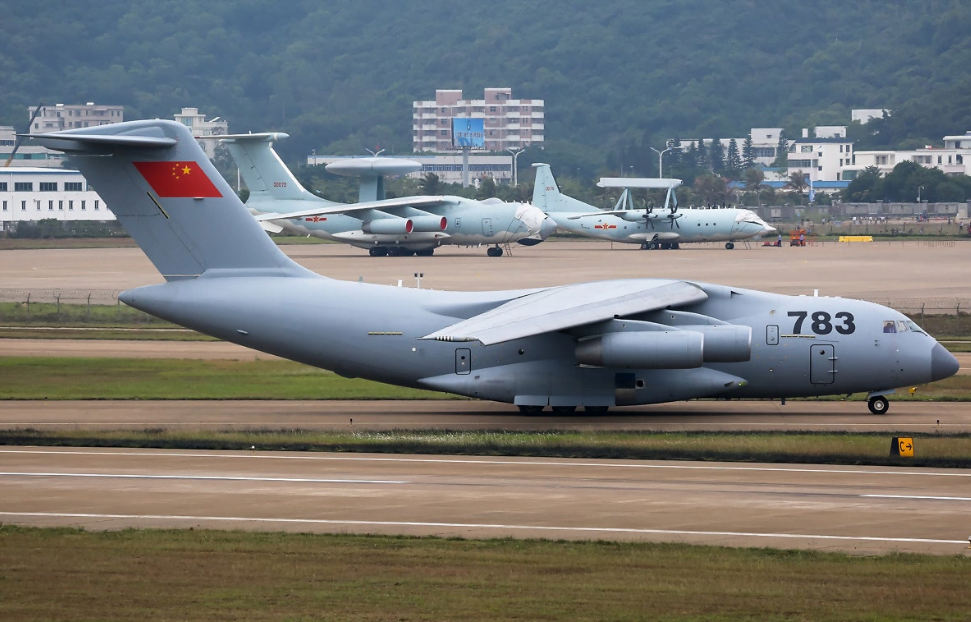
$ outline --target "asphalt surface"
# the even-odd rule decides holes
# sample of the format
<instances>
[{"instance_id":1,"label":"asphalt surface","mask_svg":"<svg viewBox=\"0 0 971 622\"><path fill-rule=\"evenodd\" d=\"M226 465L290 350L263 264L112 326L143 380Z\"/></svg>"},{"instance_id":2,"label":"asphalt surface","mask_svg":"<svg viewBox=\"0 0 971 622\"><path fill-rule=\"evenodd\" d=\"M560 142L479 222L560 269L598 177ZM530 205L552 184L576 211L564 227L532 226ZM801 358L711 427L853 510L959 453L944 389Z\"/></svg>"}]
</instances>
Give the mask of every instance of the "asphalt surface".
<instances>
[{"instance_id":1,"label":"asphalt surface","mask_svg":"<svg viewBox=\"0 0 971 622\"><path fill-rule=\"evenodd\" d=\"M862 553L897 551L966 554L971 525L971 473L953 470L523 459L78 449L71 450L0 447L0 521L13 524L82 526L94 529L193 526L236 529L423 534L447 536L635 539L763 547L832 549ZM631 246L571 240L513 249L512 257L486 258L484 249L441 248L433 258L369 258L361 251L338 245L291 246L283 249L306 267L335 278L416 287L415 273L423 273L422 287L477 290L523 288L611 278L652 277L692 279L789 294L834 295L881 300L968 299L967 268L971 245L891 242L725 250L719 245L692 246L679 251L642 252ZM458 400L433 402L5 402L0 410L0 427L71 428L385 428L628 429L966 431L971 429L971 409L963 404L893 403L888 416L870 416L863 402L694 402L621 409L592 421L579 417L523 417L507 405ZM118 290L162 281L139 249L85 249L65 251L4 251L0 263L0 289ZM0 353L59 355L230 358L265 357L226 344L81 342L0 340Z\"/></svg>"},{"instance_id":2,"label":"asphalt surface","mask_svg":"<svg viewBox=\"0 0 971 622\"><path fill-rule=\"evenodd\" d=\"M241 401L5 401L0 409L0 429L91 430L162 428L181 430L214 429L314 429L363 430L416 429L600 430L719 431L790 430L880 432L897 433L909 432L942 433L971 432L971 403L894 402L891 398L890 412L882 417L870 414L864 401L789 401L783 406L777 401L697 401L611 409L608 416L589 417L580 412L573 416L522 416L513 405L469 400L413 401L402 400L292 401L255 400Z\"/></svg>"},{"instance_id":3,"label":"asphalt surface","mask_svg":"<svg viewBox=\"0 0 971 622\"><path fill-rule=\"evenodd\" d=\"M845 296L875 300L956 298L971 299L966 270L971 256L971 242L929 244L922 242L827 243L799 248L762 247L753 242L728 251L720 244L688 245L677 251L640 251L638 247L591 240L555 239L533 247L512 246L512 256L488 258L484 248L440 247L433 257L369 257L365 251L338 244L295 245L280 247L296 261L318 273L337 279L397 285L416 287L415 273L423 273L422 287L447 290L496 290L538 287L617 278L682 278L788 294ZM35 250L5 250L0 261L0 288L30 290L120 290L163 281L140 248L105 249Z\"/></svg>"},{"instance_id":4,"label":"asphalt surface","mask_svg":"<svg viewBox=\"0 0 971 622\"><path fill-rule=\"evenodd\" d=\"M671 541L732 546L801 548L871 554L898 551L967 555L971 506L971 473L959 470L711 463L373 455L134 450L4 448L0 450L0 521L10 524L49 526L68 525L100 530L130 527L213 528L315 532L404 534L475 538L497 537Z\"/></svg>"}]
</instances>

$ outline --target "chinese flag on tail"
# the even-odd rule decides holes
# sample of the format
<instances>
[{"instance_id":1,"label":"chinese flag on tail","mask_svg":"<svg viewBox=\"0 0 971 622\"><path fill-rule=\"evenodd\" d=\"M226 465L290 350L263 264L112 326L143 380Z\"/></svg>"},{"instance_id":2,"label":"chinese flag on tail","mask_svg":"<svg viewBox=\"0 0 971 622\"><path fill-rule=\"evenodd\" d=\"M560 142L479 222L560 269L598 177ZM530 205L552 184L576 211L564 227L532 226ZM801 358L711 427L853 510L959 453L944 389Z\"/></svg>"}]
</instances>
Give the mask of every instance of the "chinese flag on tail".
<instances>
[{"instance_id":1,"label":"chinese flag on tail","mask_svg":"<svg viewBox=\"0 0 971 622\"><path fill-rule=\"evenodd\" d=\"M183 161L175 162L171 161L159 162L133 162L133 164L160 198L218 198L222 196L211 180L207 177L197 162L189 161Z\"/></svg>"}]
</instances>

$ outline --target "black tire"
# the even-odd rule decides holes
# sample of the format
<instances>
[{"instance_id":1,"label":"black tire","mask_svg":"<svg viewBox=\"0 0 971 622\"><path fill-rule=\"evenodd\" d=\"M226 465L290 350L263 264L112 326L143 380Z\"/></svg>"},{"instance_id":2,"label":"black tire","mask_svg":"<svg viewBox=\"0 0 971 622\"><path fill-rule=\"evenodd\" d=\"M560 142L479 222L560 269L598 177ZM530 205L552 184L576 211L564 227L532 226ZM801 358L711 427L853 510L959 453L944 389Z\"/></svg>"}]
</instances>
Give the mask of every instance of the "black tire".
<instances>
[{"instance_id":1,"label":"black tire","mask_svg":"<svg viewBox=\"0 0 971 622\"><path fill-rule=\"evenodd\" d=\"M609 406L584 406L584 412L591 415L606 415L609 410Z\"/></svg>"},{"instance_id":2,"label":"black tire","mask_svg":"<svg viewBox=\"0 0 971 622\"><path fill-rule=\"evenodd\" d=\"M871 413L877 415L882 415L887 413L889 409L889 400L883 396L876 396L869 399L868 403L868 407Z\"/></svg>"},{"instance_id":3,"label":"black tire","mask_svg":"<svg viewBox=\"0 0 971 622\"><path fill-rule=\"evenodd\" d=\"M416 256L426 257L433 256L434 252L434 248L430 248L432 249L425 249L414 252Z\"/></svg>"},{"instance_id":4,"label":"black tire","mask_svg":"<svg viewBox=\"0 0 971 622\"><path fill-rule=\"evenodd\" d=\"M575 406L552 406L551 411L555 414L567 414L574 413L578 407Z\"/></svg>"},{"instance_id":5,"label":"black tire","mask_svg":"<svg viewBox=\"0 0 971 622\"><path fill-rule=\"evenodd\" d=\"M383 247L373 247L369 249L369 255L373 257L380 257L388 255L388 249Z\"/></svg>"},{"instance_id":6,"label":"black tire","mask_svg":"<svg viewBox=\"0 0 971 622\"><path fill-rule=\"evenodd\" d=\"M725 248L729 250L735 249L734 248L734 243L732 242L728 242L725 244Z\"/></svg>"},{"instance_id":7,"label":"black tire","mask_svg":"<svg viewBox=\"0 0 971 622\"><path fill-rule=\"evenodd\" d=\"M521 414L528 415L533 415L540 414L544 410L544 406L532 405L520 405L518 407Z\"/></svg>"},{"instance_id":8,"label":"black tire","mask_svg":"<svg viewBox=\"0 0 971 622\"><path fill-rule=\"evenodd\" d=\"M640 246L640 249L642 250L646 250L649 248L647 242L642 242Z\"/></svg>"},{"instance_id":9,"label":"black tire","mask_svg":"<svg viewBox=\"0 0 971 622\"><path fill-rule=\"evenodd\" d=\"M653 241L648 243L648 249L650 250L654 250L658 249L659 244Z\"/></svg>"},{"instance_id":10,"label":"black tire","mask_svg":"<svg viewBox=\"0 0 971 622\"><path fill-rule=\"evenodd\" d=\"M503 255L503 249L499 247L491 247L487 249L487 255L490 257L499 257Z\"/></svg>"}]
</instances>

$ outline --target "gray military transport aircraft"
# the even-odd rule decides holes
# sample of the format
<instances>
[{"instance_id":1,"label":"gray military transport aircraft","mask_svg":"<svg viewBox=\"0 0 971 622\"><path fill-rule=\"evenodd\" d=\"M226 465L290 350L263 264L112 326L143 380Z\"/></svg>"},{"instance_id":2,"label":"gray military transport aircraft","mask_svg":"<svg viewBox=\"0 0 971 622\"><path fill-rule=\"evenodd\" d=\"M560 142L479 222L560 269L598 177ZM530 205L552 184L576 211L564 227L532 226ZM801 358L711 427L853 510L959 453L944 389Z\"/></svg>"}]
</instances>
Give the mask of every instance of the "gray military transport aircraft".
<instances>
[{"instance_id":1,"label":"gray military transport aircraft","mask_svg":"<svg viewBox=\"0 0 971 622\"><path fill-rule=\"evenodd\" d=\"M168 282L124 291L118 298L131 306L202 333L344 375L516 404L525 413L538 413L548 406L561 413L582 407L589 413L605 413L609 407L702 398L781 398L867 392L870 411L884 413L893 389L944 379L958 372L958 362L947 350L900 312L873 303L841 298L784 295L676 279L622 279L516 291L478 292L435 291L335 280L318 275L292 261L267 236L212 165L186 127L170 120L130 122L30 136L45 146L66 152Z\"/></svg>"},{"instance_id":2,"label":"gray military transport aircraft","mask_svg":"<svg viewBox=\"0 0 971 622\"><path fill-rule=\"evenodd\" d=\"M678 208L674 189L681 184L680 180L668 178L603 178L597 185L601 187L625 189L615 210L601 210L561 193L547 163L535 163L536 173L532 203L553 218L560 229L585 236L625 243L640 244L642 249L676 249L683 243L722 241L727 249L732 250L735 242L777 232L751 210L739 208ZM632 188L667 189L664 207L635 209L630 206L630 192Z\"/></svg>"},{"instance_id":3,"label":"gray military transport aircraft","mask_svg":"<svg viewBox=\"0 0 971 622\"><path fill-rule=\"evenodd\" d=\"M344 204L325 200L305 190L272 148L272 142L289 136L283 132L206 137L224 142L237 164L250 193L247 205L266 229L272 232L286 231L345 243L368 250L371 256L432 255L440 245L487 246L487 255L495 257L503 255L503 246L513 243L530 246L540 243L556 230L556 224L537 208L526 203L507 203L497 199L481 201L455 196L419 196L388 199L384 193L384 176L404 174L422 169L415 161L378 157L349 159L331 163L326 168L330 173L362 178L358 203Z\"/></svg>"}]
</instances>

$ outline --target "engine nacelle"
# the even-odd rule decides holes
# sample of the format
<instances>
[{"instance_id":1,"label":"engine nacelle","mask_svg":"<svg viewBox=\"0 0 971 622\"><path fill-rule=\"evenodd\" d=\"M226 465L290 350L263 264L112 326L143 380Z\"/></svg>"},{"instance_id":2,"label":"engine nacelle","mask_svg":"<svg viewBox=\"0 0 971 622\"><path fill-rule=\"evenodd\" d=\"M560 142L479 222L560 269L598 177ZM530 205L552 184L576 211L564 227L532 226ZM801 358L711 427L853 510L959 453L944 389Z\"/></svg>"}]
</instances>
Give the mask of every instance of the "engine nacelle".
<instances>
[{"instance_id":1,"label":"engine nacelle","mask_svg":"<svg viewBox=\"0 0 971 622\"><path fill-rule=\"evenodd\" d=\"M420 216L410 218L413 225L413 231L418 232L434 232L445 231L447 227L447 218L443 216L438 216L431 215L427 216Z\"/></svg>"},{"instance_id":2,"label":"engine nacelle","mask_svg":"<svg viewBox=\"0 0 971 622\"><path fill-rule=\"evenodd\" d=\"M619 214L622 219L629 222L645 222L646 218L647 218L646 211L642 210L626 210Z\"/></svg>"},{"instance_id":3,"label":"engine nacelle","mask_svg":"<svg viewBox=\"0 0 971 622\"><path fill-rule=\"evenodd\" d=\"M585 365L634 369L686 369L702 367L704 360L704 337L700 331L647 331L608 333L579 343L575 350L578 362Z\"/></svg>"},{"instance_id":4,"label":"engine nacelle","mask_svg":"<svg viewBox=\"0 0 971 622\"><path fill-rule=\"evenodd\" d=\"M717 363L740 362L748 361L751 357L751 327L735 325L693 325L691 326L681 326L683 330L700 332L704 339L703 357L705 363Z\"/></svg>"},{"instance_id":5,"label":"engine nacelle","mask_svg":"<svg viewBox=\"0 0 971 622\"><path fill-rule=\"evenodd\" d=\"M365 233L372 234L387 234L398 235L410 233L415 229L411 219L399 218L388 218L384 219L373 220L366 222L362 225L362 229Z\"/></svg>"}]
</instances>

